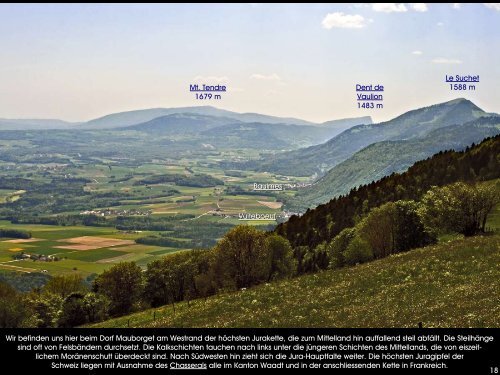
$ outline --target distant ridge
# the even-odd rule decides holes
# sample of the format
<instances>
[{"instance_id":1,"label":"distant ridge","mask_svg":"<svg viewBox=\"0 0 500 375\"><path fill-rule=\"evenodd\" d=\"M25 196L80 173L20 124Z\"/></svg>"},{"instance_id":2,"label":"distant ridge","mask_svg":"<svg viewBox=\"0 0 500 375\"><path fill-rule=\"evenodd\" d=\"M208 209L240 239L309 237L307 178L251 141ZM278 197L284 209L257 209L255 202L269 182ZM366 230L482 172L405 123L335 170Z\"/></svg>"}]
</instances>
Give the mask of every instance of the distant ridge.
<instances>
[{"instance_id":1,"label":"distant ridge","mask_svg":"<svg viewBox=\"0 0 500 375\"><path fill-rule=\"evenodd\" d=\"M345 228L353 227L358 219L368 210L388 202L400 200L419 200L424 193L433 186L442 186L459 181L468 182L493 180L500 177L500 135L483 140L481 143L461 151L442 151L424 160L416 162L405 172L398 174L392 174L376 181L360 186L339 197L333 197L325 203L307 211L301 216L292 216L288 221L277 226L276 232L288 238L293 247L308 245L312 249L324 241L329 242Z\"/></svg>"},{"instance_id":2,"label":"distant ridge","mask_svg":"<svg viewBox=\"0 0 500 375\"><path fill-rule=\"evenodd\" d=\"M362 116L364 117L348 118L340 119L324 122L320 124L321 127L328 128L334 131L331 136L333 137L354 126L361 125L368 125L373 123L371 116Z\"/></svg>"},{"instance_id":3,"label":"distant ridge","mask_svg":"<svg viewBox=\"0 0 500 375\"><path fill-rule=\"evenodd\" d=\"M245 147L268 149L294 149L324 142L338 133L335 128L319 126L308 126L277 123L243 122L228 117L204 115L189 113L177 113L158 117L143 123L124 127L108 129L114 131L137 131L156 136L171 136L183 134L188 135L195 139L201 140L214 146L223 148L232 147L236 148Z\"/></svg>"},{"instance_id":4,"label":"distant ridge","mask_svg":"<svg viewBox=\"0 0 500 375\"><path fill-rule=\"evenodd\" d=\"M320 124L321 126L328 127L344 127L348 128L352 126L363 124L372 124L373 122L371 116L361 116L363 117L348 118L338 119L324 122Z\"/></svg>"},{"instance_id":5,"label":"distant ridge","mask_svg":"<svg viewBox=\"0 0 500 375\"><path fill-rule=\"evenodd\" d=\"M463 124L485 116L499 116L487 113L468 100L460 98L454 100L409 111L391 120L376 124L366 124L354 126L344 131L323 144L276 155L273 159L264 161L259 170L263 170L288 175L310 176L314 174L323 174L336 165L347 159L357 152L373 143L389 140L405 140L422 137L436 129Z\"/></svg>"},{"instance_id":6,"label":"distant ridge","mask_svg":"<svg viewBox=\"0 0 500 375\"><path fill-rule=\"evenodd\" d=\"M171 134L188 133L197 131L198 132L229 124L242 123L239 121L228 117L204 115L193 113L176 113L158 117L146 122L125 127L126 130L135 130L158 134Z\"/></svg>"},{"instance_id":7,"label":"distant ridge","mask_svg":"<svg viewBox=\"0 0 500 375\"><path fill-rule=\"evenodd\" d=\"M243 122L262 122L271 124L278 123L284 123L296 125L315 125L314 123L299 119L293 118L284 118L253 113L239 113L225 110L210 106L194 106L192 107L166 108L159 108L129 111L125 112L110 114L87 122L81 125L82 128L91 129L99 129L124 127L146 122L162 116L174 114L186 113L202 115L226 117Z\"/></svg>"},{"instance_id":8,"label":"distant ridge","mask_svg":"<svg viewBox=\"0 0 500 375\"><path fill-rule=\"evenodd\" d=\"M500 135L500 116L489 116L479 118L461 125L442 128L433 131L423 137L406 140L388 140L374 143L359 151L349 158L331 169L309 189L304 189L295 196L292 202L296 207L304 210L309 207L314 207L340 195L346 194L353 188L378 180L395 172L400 173L405 171L416 162L427 158L441 151L448 150L460 151L473 144L481 142L485 138Z\"/></svg>"},{"instance_id":9,"label":"distant ridge","mask_svg":"<svg viewBox=\"0 0 500 375\"><path fill-rule=\"evenodd\" d=\"M0 119L0 130L25 130L48 129L70 129L80 124L81 123L74 123L56 119Z\"/></svg>"}]
</instances>

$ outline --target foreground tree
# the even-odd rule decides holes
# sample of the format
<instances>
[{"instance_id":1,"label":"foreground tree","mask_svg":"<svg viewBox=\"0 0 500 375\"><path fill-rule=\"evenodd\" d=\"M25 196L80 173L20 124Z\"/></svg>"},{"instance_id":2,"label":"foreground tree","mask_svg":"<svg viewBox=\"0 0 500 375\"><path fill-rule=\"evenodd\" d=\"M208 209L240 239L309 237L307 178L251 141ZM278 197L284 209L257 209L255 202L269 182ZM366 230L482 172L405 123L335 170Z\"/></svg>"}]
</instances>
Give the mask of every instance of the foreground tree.
<instances>
[{"instance_id":1,"label":"foreground tree","mask_svg":"<svg viewBox=\"0 0 500 375\"><path fill-rule=\"evenodd\" d=\"M426 193L422 199L422 207L418 210L426 226L436 232L455 232L460 233L466 236L471 236L485 231L487 217L495 206L500 202L500 189L498 185L477 184L475 185L458 182L453 184L442 187L433 187Z\"/></svg>"},{"instance_id":2,"label":"foreground tree","mask_svg":"<svg viewBox=\"0 0 500 375\"><path fill-rule=\"evenodd\" d=\"M372 249L367 241L356 235L350 242L346 249L344 253L344 259L346 264L352 266L361 263L367 262L373 259L373 254Z\"/></svg>"},{"instance_id":3,"label":"foreground tree","mask_svg":"<svg viewBox=\"0 0 500 375\"><path fill-rule=\"evenodd\" d=\"M62 309L61 313L59 317L58 326L61 327L73 327L77 326L82 325L88 322L83 301L85 295L81 293L75 292L66 297L62 305Z\"/></svg>"},{"instance_id":4,"label":"foreground tree","mask_svg":"<svg viewBox=\"0 0 500 375\"><path fill-rule=\"evenodd\" d=\"M214 248L215 254L215 273L218 277L218 283L220 287L239 288L248 287L266 281L269 277L269 272L271 265L271 257L266 242L266 234L248 225L233 227L218 243Z\"/></svg>"},{"instance_id":5,"label":"foreground tree","mask_svg":"<svg viewBox=\"0 0 500 375\"><path fill-rule=\"evenodd\" d=\"M382 258L392 254L395 250L395 236L397 221L397 211L395 203L390 202L378 207L372 209L369 213L367 217L363 219L357 227L357 230L361 238L367 242L371 248L375 258Z\"/></svg>"},{"instance_id":6,"label":"foreground tree","mask_svg":"<svg viewBox=\"0 0 500 375\"><path fill-rule=\"evenodd\" d=\"M414 201L398 201L387 203L370 211L366 218L364 218L356 228L361 238L365 240L370 246L373 252L374 258L382 258L392 254L427 245L436 241L435 237L427 231L418 213L419 204Z\"/></svg>"},{"instance_id":7,"label":"foreground tree","mask_svg":"<svg viewBox=\"0 0 500 375\"><path fill-rule=\"evenodd\" d=\"M198 279L198 285L201 281L208 282L206 276L213 275L218 289L223 288L244 288L271 280L290 276L295 272L296 264L292 248L287 240L275 234L271 234L258 230L251 226L245 225L236 227L227 232L214 248L213 258L211 262L210 271L204 276Z\"/></svg>"},{"instance_id":8,"label":"foreground tree","mask_svg":"<svg viewBox=\"0 0 500 375\"><path fill-rule=\"evenodd\" d=\"M304 272L316 272L323 269L327 269L330 262L328 254L327 244L324 242L318 245L313 249L306 247L305 252L302 258L301 271Z\"/></svg>"},{"instance_id":9,"label":"foreground tree","mask_svg":"<svg viewBox=\"0 0 500 375\"><path fill-rule=\"evenodd\" d=\"M190 251L186 251L166 256L161 259L149 263L145 275L146 280L144 294L145 300L155 307L191 298L195 293L195 278L199 272L196 255Z\"/></svg>"},{"instance_id":10,"label":"foreground tree","mask_svg":"<svg viewBox=\"0 0 500 375\"><path fill-rule=\"evenodd\" d=\"M266 238L266 245L270 254L271 261L268 276L268 281L275 279L279 279L289 277L293 275L297 267L297 263L293 255L293 251L288 240L278 235L273 233Z\"/></svg>"},{"instance_id":11,"label":"foreground tree","mask_svg":"<svg viewBox=\"0 0 500 375\"><path fill-rule=\"evenodd\" d=\"M133 262L122 262L105 271L96 278L94 282L94 291L105 295L110 301L110 315L122 315L130 312L134 306L139 302L143 291L143 286L142 271L140 267Z\"/></svg>"},{"instance_id":12,"label":"foreground tree","mask_svg":"<svg viewBox=\"0 0 500 375\"><path fill-rule=\"evenodd\" d=\"M51 293L41 293L35 290L28 295L26 299L28 307L33 313L32 317L29 318L30 322L30 325L38 328L44 328L57 327L62 309L63 300L59 295Z\"/></svg>"},{"instance_id":13,"label":"foreground tree","mask_svg":"<svg viewBox=\"0 0 500 375\"><path fill-rule=\"evenodd\" d=\"M82 325L86 323L90 323L104 320L107 316L107 311L109 307L109 301L105 296L91 292L87 293L74 292L67 296L62 305L61 311L58 322L58 327L74 327Z\"/></svg>"},{"instance_id":14,"label":"foreground tree","mask_svg":"<svg viewBox=\"0 0 500 375\"><path fill-rule=\"evenodd\" d=\"M84 311L87 317L87 322L96 322L101 321L107 318L110 304L109 300L106 296L98 294L93 292L88 292L84 297L82 302L84 307Z\"/></svg>"},{"instance_id":15,"label":"foreground tree","mask_svg":"<svg viewBox=\"0 0 500 375\"><path fill-rule=\"evenodd\" d=\"M22 299L21 293L18 292L6 283L0 282L0 328L16 328L22 326L29 313Z\"/></svg>"},{"instance_id":16,"label":"foreground tree","mask_svg":"<svg viewBox=\"0 0 500 375\"><path fill-rule=\"evenodd\" d=\"M420 205L416 202L412 200L400 201L395 202L396 214L396 229L394 233L394 240L396 252L406 251L411 249L425 246L437 242L437 237L427 230L418 212Z\"/></svg>"},{"instance_id":17,"label":"foreground tree","mask_svg":"<svg viewBox=\"0 0 500 375\"><path fill-rule=\"evenodd\" d=\"M356 228L345 228L329 243L327 248L330 261L329 267L333 269L343 267L345 264L345 259L344 254L346 250L350 243L356 235Z\"/></svg>"},{"instance_id":18,"label":"foreground tree","mask_svg":"<svg viewBox=\"0 0 500 375\"><path fill-rule=\"evenodd\" d=\"M53 276L44 287L43 290L46 293L51 293L59 296L64 299L68 296L73 293L85 293L88 289L81 279L80 275L74 274L69 275L63 275Z\"/></svg>"}]
</instances>

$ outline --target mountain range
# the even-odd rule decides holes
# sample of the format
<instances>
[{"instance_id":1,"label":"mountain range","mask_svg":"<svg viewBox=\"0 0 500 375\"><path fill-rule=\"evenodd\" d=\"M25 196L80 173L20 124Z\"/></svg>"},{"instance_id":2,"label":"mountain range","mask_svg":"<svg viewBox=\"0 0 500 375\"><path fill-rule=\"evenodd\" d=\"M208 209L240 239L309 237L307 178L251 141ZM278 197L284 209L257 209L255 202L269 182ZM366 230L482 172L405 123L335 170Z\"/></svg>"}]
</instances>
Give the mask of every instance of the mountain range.
<instances>
[{"instance_id":1,"label":"mountain range","mask_svg":"<svg viewBox=\"0 0 500 375\"><path fill-rule=\"evenodd\" d=\"M141 110L137 110L111 114L92 120L82 124L82 128L89 129L99 129L120 128L147 122L156 118L173 114L187 113L200 115L222 117L243 122L260 122L273 124L276 123L284 123L298 125L315 125L314 123L299 119L291 118L284 118L253 113L239 113L225 110L210 106L196 106L194 107L164 108L158 108Z\"/></svg>"},{"instance_id":2,"label":"mountain range","mask_svg":"<svg viewBox=\"0 0 500 375\"><path fill-rule=\"evenodd\" d=\"M371 144L389 140L409 140L422 137L434 130L450 126L463 124L483 116L494 115L486 113L469 100L463 99L457 99L450 101L407 112L389 121L376 124L364 124L351 127L325 143L285 153L277 154L273 158L267 157L258 165L258 169L287 175L310 176L317 174L322 175L335 166Z\"/></svg>"},{"instance_id":3,"label":"mountain range","mask_svg":"<svg viewBox=\"0 0 500 375\"><path fill-rule=\"evenodd\" d=\"M388 202L394 202L400 200L418 200L433 186L444 186L458 181L467 182L476 182L492 180L500 178L500 134L484 139L481 143L473 145L461 151L441 151L428 158L417 162L404 172L392 174L374 182L356 187L347 194L329 199L328 202L308 210L301 216L294 215L287 221L277 226L276 232L288 238L293 247L308 245L312 249L324 241L329 242L344 229L355 225L357 221L371 209Z\"/></svg>"},{"instance_id":4,"label":"mountain range","mask_svg":"<svg viewBox=\"0 0 500 375\"><path fill-rule=\"evenodd\" d=\"M371 120L370 118L352 119L347 119L336 121L332 121L327 125L300 125L285 123L244 122L227 117L189 113L185 112L161 116L145 122L129 126L109 129L113 131L137 131L154 136L169 136L175 138L181 135L195 140L201 137L203 143L222 148L259 148L265 150L288 150L322 143L330 139L347 127Z\"/></svg>"},{"instance_id":5,"label":"mountain range","mask_svg":"<svg viewBox=\"0 0 500 375\"><path fill-rule=\"evenodd\" d=\"M500 116L489 116L479 118L461 125L444 127L430 132L423 137L409 140L391 140L374 143L368 146L334 167L309 188L299 192L290 203L290 208L301 211L327 202L334 197L346 194L353 188L371 183L391 174L404 172L416 162L427 158L439 152L446 150L460 151L473 144L481 142L485 138L494 136L500 133Z\"/></svg>"},{"instance_id":6,"label":"mountain range","mask_svg":"<svg viewBox=\"0 0 500 375\"><path fill-rule=\"evenodd\" d=\"M325 202L334 197L347 193L353 188L387 176L395 172L403 172L418 160L422 160L440 151L451 149L460 150L487 137L500 133L500 115L484 111L469 100L460 98L451 101L409 111L391 120L374 124L369 116L314 123L294 118L277 117L253 113L239 113L208 106L169 108L159 108L115 113L83 123L72 123L59 120L18 120L0 119L0 130L73 129L92 132L101 130L121 133L120 137L137 138L136 132L143 134L150 139L164 139L172 148L174 144L192 147L236 149L247 148L262 150L260 159L243 162L221 161L221 167L232 169L248 169L292 176L307 176L316 180L311 187L299 191L295 197L287 196L284 203L288 209L301 211Z\"/></svg>"},{"instance_id":7,"label":"mountain range","mask_svg":"<svg viewBox=\"0 0 500 375\"><path fill-rule=\"evenodd\" d=\"M345 130L355 125L372 123L371 117L367 116L329 121L322 123L315 123L295 118L270 116L256 113L239 113L208 106L196 106L194 107L158 108L130 111L111 114L85 122L72 123L60 120L32 119L0 119L0 130L34 130L59 129L104 130L112 129L121 130L134 130L151 134L156 134L165 136L183 134L199 134L207 130L222 126L228 126L220 131L219 136L227 134L233 137L245 137L249 135L248 128L240 126L248 122L254 131L254 137L278 137L275 144L272 148L283 148L287 149L307 146L324 142ZM257 144L273 145L269 139ZM275 129L271 129L270 125L280 125ZM283 135L286 139L278 139ZM225 140L219 137L218 140ZM295 126L290 128L285 126Z\"/></svg>"},{"instance_id":8,"label":"mountain range","mask_svg":"<svg viewBox=\"0 0 500 375\"><path fill-rule=\"evenodd\" d=\"M202 132L206 130L230 124L238 124L242 122L231 118L221 116L205 115L193 113L175 113L167 115L160 116L148 121L124 127L114 128L118 130L134 130L147 133L162 135L182 134Z\"/></svg>"},{"instance_id":9,"label":"mountain range","mask_svg":"<svg viewBox=\"0 0 500 375\"><path fill-rule=\"evenodd\" d=\"M76 127L81 123L73 123L61 120L55 119L0 119L0 130L25 130L48 129L70 129Z\"/></svg>"}]
</instances>

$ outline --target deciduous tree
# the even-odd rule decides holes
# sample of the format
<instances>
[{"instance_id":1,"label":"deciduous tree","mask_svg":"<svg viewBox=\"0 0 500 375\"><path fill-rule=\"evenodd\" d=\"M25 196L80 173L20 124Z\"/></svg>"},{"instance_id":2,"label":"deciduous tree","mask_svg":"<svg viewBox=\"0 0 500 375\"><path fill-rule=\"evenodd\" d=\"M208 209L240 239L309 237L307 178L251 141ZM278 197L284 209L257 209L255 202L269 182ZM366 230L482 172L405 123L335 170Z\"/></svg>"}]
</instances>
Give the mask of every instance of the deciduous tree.
<instances>
[{"instance_id":1,"label":"deciduous tree","mask_svg":"<svg viewBox=\"0 0 500 375\"><path fill-rule=\"evenodd\" d=\"M125 314L131 311L135 304L139 303L143 290L142 270L135 262L122 262L105 271L96 278L94 282L94 290L108 297L110 301L110 315L120 315Z\"/></svg>"}]
</instances>

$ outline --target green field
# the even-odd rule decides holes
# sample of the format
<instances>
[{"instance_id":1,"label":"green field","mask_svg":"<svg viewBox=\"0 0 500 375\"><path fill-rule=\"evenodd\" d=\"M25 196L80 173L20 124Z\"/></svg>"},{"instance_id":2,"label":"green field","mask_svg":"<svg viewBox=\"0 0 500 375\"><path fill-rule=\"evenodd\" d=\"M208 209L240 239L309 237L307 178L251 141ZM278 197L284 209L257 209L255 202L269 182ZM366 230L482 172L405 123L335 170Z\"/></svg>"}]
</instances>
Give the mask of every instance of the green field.
<instances>
[{"instance_id":1,"label":"green field","mask_svg":"<svg viewBox=\"0 0 500 375\"><path fill-rule=\"evenodd\" d=\"M93 325L93 327L327 327L417 327L420 321L424 327L496 327L500 325L500 306L498 302L498 292L500 288L500 235L489 235L456 240L391 256L387 258L349 268L327 271L274 283L266 284L243 291L221 294L210 298L178 303L173 311L172 305L153 309Z\"/></svg>"},{"instance_id":2,"label":"green field","mask_svg":"<svg viewBox=\"0 0 500 375\"><path fill-rule=\"evenodd\" d=\"M25 192L24 190L1 189L0 189L0 203L14 202L15 201L19 199Z\"/></svg>"},{"instance_id":3,"label":"green field","mask_svg":"<svg viewBox=\"0 0 500 375\"><path fill-rule=\"evenodd\" d=\"M189 220L183 219L183 224L194 228L201 223L224 223L235 225L243 223L238 218L238 213L280 214L280 208L271 208L260 202L276 203L276 198L271 196L249 195L224 195L225 187L211 188L192 187L163 184L145 186L133 184L145 175L164 173L178 173L184 171L184 167L151 163L143 165L133 171L135 177L122 183L109 182L121 178L131 173L130 168L120 167L109 168L103 165L94 165L76 169L67 167L63 173L73 173L79 177L90 179L94 182L85 184L85 190L94 194L106 194L117 192L130 194L134 199L121 200L119 206L113 206L113 210L149 210L152 217L169 217L177 215L193 215ZM91 274L100 272L121 261L134 261L144 267L151 261L159 257L189 248L189 244L184 248L176 248L142 245L110 247L86 250L61 249L57 247L65 245L64 240L83 236L93 236L118 239L133 240L158 233L150 231L142 231L135 233L126 233L111 227L65 226L30 224L13 224L5 220L0 220L0 228L11 228L29 232L40 241L21 243L9 243L7 238L0 240L0 272L43 272L53 275L71 273L78 273L85 277ZM249 174L244 178L227 177L222 170L211 170L212 175L234 184L249 190L253 181L262 181L267 177L261 173ZM29 259L15 260L11 257L19 252L49 256L56 256L62 259L56 262L34 261ZM1 190L0 195L0 205L6 202L6 198L20 193L14 190ZM244 221L252 225L272 224L276 221ZM173 232L169 232L170 238L187 242L189 238L179 237ZM73 210L59 213L58 215L79 215L81 211ZM210 168L199 168L193 167L196 173L210 172ZM93 210L106 210L107 206L88 207ZM170 196L169 189L174 189L179 192Z\"/></svg>"},{"instance_id":4,"label":"green field","mask_svg":"<svg viewBox=\"0 0 500 375\"><path fill-rule=\"evenodd\" d=\"M232 176L217 164L223 160L256 158L260 155L254 150L224 150L195 153L187 150L187 155L162 149L160 157L150 157L139 162L132 157L103 157L94 155L95 150L85 145L78 155L69 147L54 153L53 145L47 146L52 153L48 160L34 159L30 147L39 143L39 139L29 134L18 136L24 139L17 145L24 148L15 164L0 160L2 173L0 193L0 218L14 217L22 219L21 224L12 224L7 220L0 220L0 228L10 228L30 232L36 242L9 243L7 238L0 238L0 271L43 272L52 275L77 272L84 276L102 271L121 261L134 261L143 267L156 258L176 251L213 245L230 226L244 223L252 225L274 225L277 221L239 221L239 213L276 214L278 218L284 216L278 201L280 195L294 195L295 191L265 193L257 195L249 194L254 183L289 183L290 177L260 172L245 171ZM134 245L105 247L85 250L62 249L66 240L83 236L92 236L128 240L159 236L177 244L164 246ZM168 175L192 177L200 174L218 179L219 184L212 186L187 186L183 183L141 183L145 179ZM117 221L121 216L140 223L166 219L168 228L160 231L149 230L148 225L138 230L115 230ZM56 262L26 260L14 260L13 255L21 252L32 255L56 256L62 259ZM91 216L101 219L100 226L78 225ZM103 133L91 133L108 147L116 147ZM41 220L59 219L66 223L57 222L53 225L29 224ZM62 133L50 134L50 143L60 138L73 142ZM130 133L112 133L119 138ZM6 146L17 144L15 140L11 140ZM139 142L133 149L142 149ZM197 228L203 228L203 234L198 233ZM236 194L230 189L241 189ZM308 180L300 177L296 182ZM213 225L223 226L212 230Z\"/></svg>"},{"instance_id":5,"label":"green field","mask_svg":"<svg viewBox=\"0 0 500 375\"><path fill-rule=\"evenodd\" d=\"M227 176L223 170L215 166L220 158L208 158L212 167L201 166L196 158L188 160L177 160L175 165L159 162L146 162L136 167L120 165L116 160L106 164L95 163L79 165L77 160L74 165L59 165L55 167L45 164L35 166L21 163L15 171L9 169L5 176L15 178L28 178L37 183L49 183L52 178L71 178L88 180L82 187L82 191L96 195L116 196L118 201L113 200L112 209L117 211L130 209L149 211L154 215L175 214L191 214L196 216L210 214L216 209L219 201L219 215L233 215L241 212L264 213L280 213L281 209L272 209L258 202L260 201L275 202L280 194L291 195L290 191L259 196L255 195L232 195L226 194L227 187L238 187L246 191L251 191L253 183L282 183L291 182L289 177L260 172L244 171L244 177ZM185 168L197 174L205 174L220 179L225 184L212 187L198 187L179 185L172 183L140 184L141 180L148 177L162 175L194 175ZM0 189L0 212L3 204L20 199L26 192L33 193L33 188L27 184L18 184L26 190ZM105 204L86 205L85 210L70 207L66 210L58 208L57 215L72 214L79 214L84 211L96 210L105 210L111 206L109 200L100 200ZM294 178L294 183L308 180L303 178ZM7 168L7 163L0 161L0 168ZM49 216L49 212L41 212L37 214ZM38 173L40 168L46 171L42 174ZM127 195L126 199L120 199L120 195ZM173 195L170 190L178 191ZM76 207L83 205L75 203Z\"/></svg>"},{"instance_id":6,"label":"green field","mask_svg":"<svg viewBox=\"0 0 500 375\"><path fill-rule=\"evenodd\" d=\"M70 273L76 272L85 277L93 273L99 273L117 263L125 260L129 261L134 260L140 263L143 259L149 261L165 252L179 251L179 249L165 249L160 247L137 244L133 245L108 247L88 250L74 250L57 248L57 246L69 245L64 240L85 236L93 236L107 238L127 240L133 240L140 235L136 233L124 233L112 228L86 227L61 227L46 225L17 225L4 221L0 221L0 227L18 229L31 232L33 238L40 241L23 243L9 243L7 238L0 239L0 271L37 272L45 270L51 275ZM28 254L51 255L59 256L61 260L52 262L27 260L13 261L12 256L19 252L24 252ZM140 233L141 236L150 232Z\"/></svg>"},{"instance_id":7,"label":"green field","mask_svg":"<svg viewBox=\"0 0 500 375\"><path fill-rule=\"evenodd\" d=\"M29 137L30 141L16 140L1 146L5 148L15 144L23 148L25 154L19 156L16 164L0 160L0 169L3 173L1 182L5 188L0 188L0 217L19 217L24 221L20 224L13 224L7 220L0 220L0 228L9 228L30 232L36 242L9 243L7 238L0 238L0 271L35 272L44 272L50 275L77 272L85 276L102 271L120 261L135 261L142 266L155 259L170 253L193 248L190 240L210 240L212 244L231 226L244 223L252 225L274 225L277 221L240 221L239 213L282 214L281 204L277 203L280 194L293 195L295 191L257 195L250 194L253 183L282 183L291 182L289 177L260 172L245 171L236 176L229 176L217 163L232 158L242 160L259 157L259 153L252 149L199 152L186 151L186 156L181 152L169 151L161 157L151 157L139 162L132 157L109 157L95 156L93 148L85 145L78 155L70 148L51 154L49 161L38 160L29 147L39 140L29 134L18 137ZM178 243L178 247L141 245L108 247L84 250L61 249L67 239L84 236L93 236L134 241L140 237L157 236L161 234ZM141 183L144 179L167 175L194 176L201 174L220 179L221 184L214 186L189 186L175 183ZM121 216L140 222L167 219L171 230L152 231L147 229L120 231L115 228L115 221ZM13 259L13 255L20 253L60 257L61 261L51 262ZM41 220L50 220L72 216L77 225L57 223L53 225L29 224ZM97 226L78 225L91 215L105 221ZM50 135L72 142L63 132ZM116 145L107 140L105 145L119 151L118 140ZM100 142L107 139L100 133L94 133ZM212 231L213 224L229 225ZM119 137L124 136L129 137L129 133L112 133ZM70 162L52 162L54 158L60 158ZM204 227L202 236L196 233L199 227ZM230 192L235 187L242 194ZM308 180L299 177L296 182Z\"/></svg>"}]
</instances>

